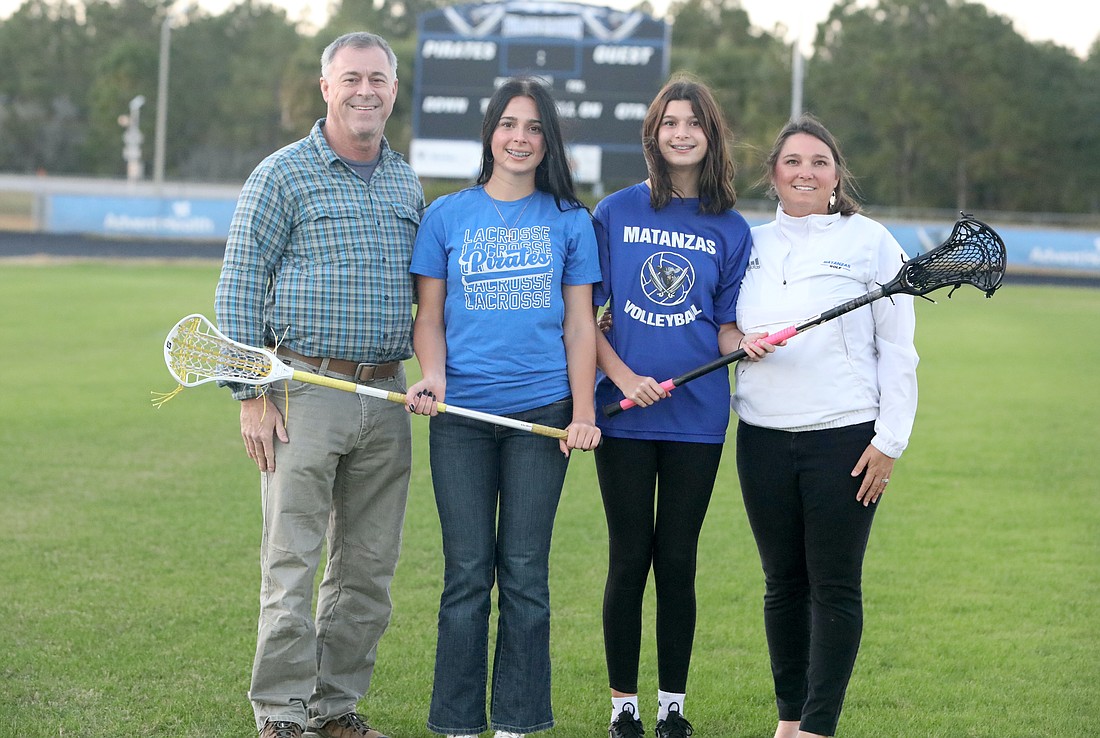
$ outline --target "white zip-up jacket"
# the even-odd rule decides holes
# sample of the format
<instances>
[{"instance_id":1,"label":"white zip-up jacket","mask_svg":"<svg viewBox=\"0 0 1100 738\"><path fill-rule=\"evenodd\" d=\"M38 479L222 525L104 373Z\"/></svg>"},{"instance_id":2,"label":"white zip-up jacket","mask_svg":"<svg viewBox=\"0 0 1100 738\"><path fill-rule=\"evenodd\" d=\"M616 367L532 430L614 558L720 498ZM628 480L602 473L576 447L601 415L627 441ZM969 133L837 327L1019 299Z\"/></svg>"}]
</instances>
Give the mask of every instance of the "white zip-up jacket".
<instances>
[{"instance_id":1,"label":"white zip-up jacket","mask_svg":"<svg viewBox=\"0 0 1100 738\"><path fill-rule=\"evenodd\" d=\"M909 441L917 406L916 366L919 360L914 346L915 316L912 296L896 295L878 300L800 333L759 362L741 361L735 366L736 388L730 404L743 421L760 427L797 431L826 429L875 420L874 446L888 456L898 458ZM744 333L774 332L803 322L845 302L861 296L896 277L907 256L885 227L862 215L813 215L794 219L778 207L775 222L752 228L753 247L737 306L737 325Z\"/></svg>"}]
</instances>

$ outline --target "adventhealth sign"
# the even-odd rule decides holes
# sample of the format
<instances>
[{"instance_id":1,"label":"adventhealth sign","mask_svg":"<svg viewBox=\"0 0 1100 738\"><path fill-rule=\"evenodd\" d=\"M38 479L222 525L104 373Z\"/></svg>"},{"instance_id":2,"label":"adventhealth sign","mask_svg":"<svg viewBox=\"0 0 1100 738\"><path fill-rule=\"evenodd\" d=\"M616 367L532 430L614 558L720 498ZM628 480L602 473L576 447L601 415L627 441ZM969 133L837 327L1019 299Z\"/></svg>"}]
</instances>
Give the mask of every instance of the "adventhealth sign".
<instances>
[{"instance_id":1,"label":"adventhealth sign","mask_svg":"<svg viewBox=\"0 0 1100 738\"><path fill-rule=\"evenodd\" d=\"M539 76L550 86L563 122L575 177L584 183L640 179L646 176L640 141L640 127L649 103L668 76L669 24L642 13L572 3L515 1L511 2L458 5L421 14L418 18L418 51L413 98L413 134L409 161L420 176L471 180L480 165L479 128L491 93L507 78L523 74Z\"/></svg>"},{"instance_id":2,"label":"adventhealth sign","mask_svg":"<svg viewBox=\"0 0 1100 738\"><path fill-rule=\"evenodd\" d=\"M235 200L217 199L105 196L82 194L53 194L46 197L44 230L59 233L93 233L112 236L220 240L226 237L235 206Z\"/></svg>"}]
</instances>

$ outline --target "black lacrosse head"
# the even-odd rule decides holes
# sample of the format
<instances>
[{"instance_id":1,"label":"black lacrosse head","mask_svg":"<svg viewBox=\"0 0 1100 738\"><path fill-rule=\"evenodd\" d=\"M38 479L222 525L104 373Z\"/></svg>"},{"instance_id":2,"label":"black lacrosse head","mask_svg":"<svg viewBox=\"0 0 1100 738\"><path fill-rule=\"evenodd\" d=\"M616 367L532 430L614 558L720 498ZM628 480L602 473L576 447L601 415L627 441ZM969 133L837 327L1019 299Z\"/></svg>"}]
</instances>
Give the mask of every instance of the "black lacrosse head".
<instances>
[{"instance_id":1,"label":"black lacrosse head","mask_svg":"<svg viewBox=\"0 0 1100 738\"><path fill-rule=\"evenodd\" d=\"M1006 268L1007 256L1003 241L991 227L967 214L962 213L948 239L941 245L906 262L896 278L885 288L887 295L898 292L919 296L947 286L957 288L964 284L970 284L983 291L989 298L1000 287Z\"/></svg>"}]
</instances>

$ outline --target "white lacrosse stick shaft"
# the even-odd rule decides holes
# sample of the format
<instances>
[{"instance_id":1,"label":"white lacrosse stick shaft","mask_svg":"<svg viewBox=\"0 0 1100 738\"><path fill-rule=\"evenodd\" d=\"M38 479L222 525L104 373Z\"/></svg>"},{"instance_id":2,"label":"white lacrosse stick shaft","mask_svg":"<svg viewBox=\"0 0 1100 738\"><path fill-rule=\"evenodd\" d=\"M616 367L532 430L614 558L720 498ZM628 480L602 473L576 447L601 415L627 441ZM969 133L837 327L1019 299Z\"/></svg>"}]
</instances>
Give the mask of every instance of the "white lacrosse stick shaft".
<instances>
[{"instance_id":1,"label":"white lacrosse stick shaft","mask_svg":"<svg viewBox=\"0 0 1100 738\"><path fill-rule=\"evenodd\" d=\"M293 380L374 397L401 404L408 403L405 394L294 369L283 363L271 350L246 345L229 339L201 314L192 314L179 321L169 333L164 343L164 358L170 373L182 386L189 387L212 381L230 382L254 385L265 385L282 380ZM456 415L557 439L567 438L567 431L553 427L436 402L437 412Z\"/></svg>"}]
</instances>

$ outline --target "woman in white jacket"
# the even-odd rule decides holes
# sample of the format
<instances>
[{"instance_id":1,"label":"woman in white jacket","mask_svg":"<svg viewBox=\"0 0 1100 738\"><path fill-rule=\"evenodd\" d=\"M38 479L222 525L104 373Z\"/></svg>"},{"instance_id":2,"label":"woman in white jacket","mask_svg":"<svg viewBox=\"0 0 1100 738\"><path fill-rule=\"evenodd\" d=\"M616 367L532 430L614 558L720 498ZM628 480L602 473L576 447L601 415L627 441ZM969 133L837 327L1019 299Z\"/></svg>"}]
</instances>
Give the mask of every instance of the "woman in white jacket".
<instances>
[{"instance_id":1,"label":"woman in white jacket","mask_svg":"<svg viewBox=\"0 0 1100 738\"><path fill-rule=\"evenodd\" d=\"M900 294L846 314L793 339L762 362L739 363L732 407L738 413L737 464L744 501L765 574L764 616L779 717L775 738L834 736L862 632L861 568L873 517L897 459L907 445L915 414L917 398L913 300ZM779 135L767 160L771 191L780 199L775 221L752 229L754 246L737 305L737 324L748 334L778 331L869 291L893 278L907 257L885 227L861 215L850 193L850 177L835 138L817 119L804 116L788 124ZM750 345L747 350L759 357L760 348Z\"/></svg>"}]
</instances>

